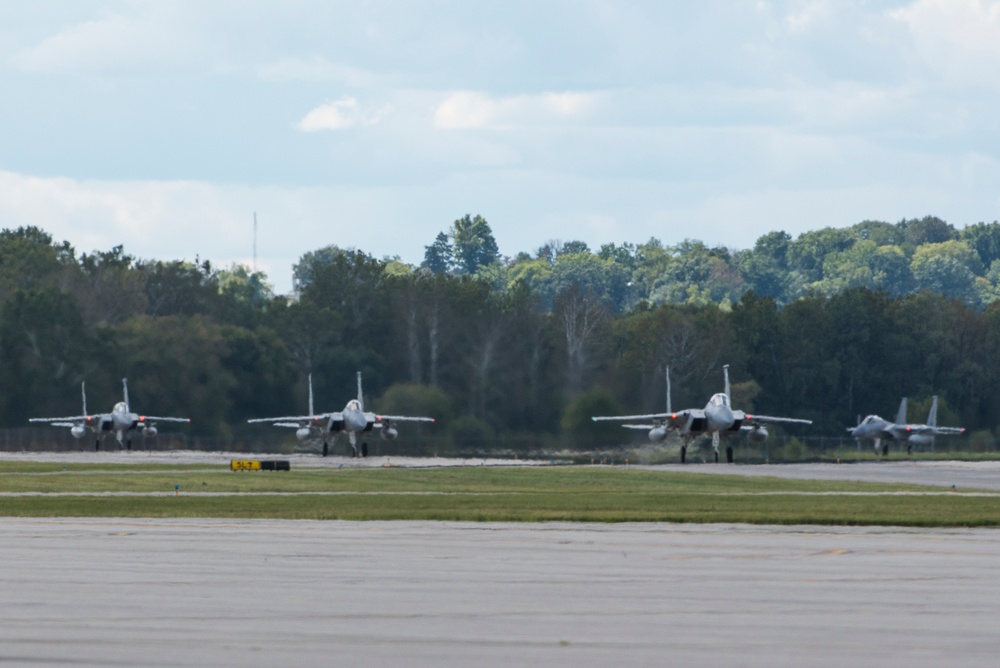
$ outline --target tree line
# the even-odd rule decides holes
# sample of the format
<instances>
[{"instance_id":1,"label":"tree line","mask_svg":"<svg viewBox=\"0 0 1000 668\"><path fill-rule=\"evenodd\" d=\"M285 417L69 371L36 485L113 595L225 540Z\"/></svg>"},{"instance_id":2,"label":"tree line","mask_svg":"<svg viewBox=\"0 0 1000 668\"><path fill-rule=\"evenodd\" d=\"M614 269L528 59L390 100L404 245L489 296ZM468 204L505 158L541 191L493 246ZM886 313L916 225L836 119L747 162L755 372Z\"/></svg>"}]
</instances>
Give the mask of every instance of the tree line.
<instances>
[{"instance_id":1,"label":"tree line","mask_svg":"<svg viewBox=\"0 0 1000 668\"><path fill-rule=\"evenodd\" d=\"M867 412L893 416L900 397L911 396L911 421L923 420L932 394L941 396L940 422L976 429L990 448L1000 408L997 363L1000 353L1000 307L992 297L1000 271L1000 225L981 223L960 231L935 218L819 230L792 237L780 231L762 236L751 250L709 248L697 241L607 244L595 252L579 241L551 242L531 253L501 258L490 226L482 216L460 217L427 246L421 267L333 245L307 252L293 268L294 295L275 295L264 275L240 266L218 268L209 261L145 260L128 255L122 247L82 254L36 227L0 230L0 420L5 427L23 427L30 416L74 415L80 407L80 382L86 380L91 409L107 410L120 395L120 378L127 376L135 409L192 418L191 432L237 443L266 428L246 425L248 418L305 413L307 375L312 374L318 410L338 410L354 393L354 370L363 371L368 405L381 412L433 416L439 424L403 434L403 442L432 443L436 449L582 447L628 439L625 429L596 429L590 415L663 410L666 366L671 367L674 408L699 407L722 386L721 365L730 364L735 404L744 410L814 419L810 433L840 435Z\"/></svg>"}]
</instances>

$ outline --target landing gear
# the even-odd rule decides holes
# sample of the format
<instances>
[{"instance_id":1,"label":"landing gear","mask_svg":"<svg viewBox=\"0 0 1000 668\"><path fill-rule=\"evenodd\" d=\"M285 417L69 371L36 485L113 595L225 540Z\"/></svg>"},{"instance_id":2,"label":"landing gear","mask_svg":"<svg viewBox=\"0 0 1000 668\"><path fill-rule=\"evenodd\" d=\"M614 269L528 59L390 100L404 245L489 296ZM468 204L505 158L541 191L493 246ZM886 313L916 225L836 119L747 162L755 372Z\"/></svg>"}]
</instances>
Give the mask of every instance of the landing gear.
<instances>
[{"instance_id":1,"label":"landing gear","mask_svg":"<svg viewBox=\"0 0 1000 668\"><path fill-rule=\"evenodd\" d=\"M686 446L682 446L680 452L680 463L684 464L686 461L687 448Z\"/></svg>"},{"instance_id":2,"label":"landing gear","mask_svg":"<svg viewBox=\"0 0 1000 668\"><path fill-rule=\"evenodd\" d=\"M357 454L357 450L355 446L352 446L351 455L352 458L356 457L358 453Z\"/></svg>"},{"instance_id":3,"label":"landing gear","mask_svg":"<svg viewBox=\"0 0 1000 668\"><path fill-rule=\"evenodd\" d=\"M714 451L714 463L719 463L719 453L716 449L716 451Z\"/></svg>"},{"instance_id":4,"label":"landing gear","mask_svg":"<svg viewBox=\"0 0 1000 668\"><path fill-rule=\"evenodd\" d=\"M99 451L100 447L100 439L97 439L95 442L95 451Z\"/></svg>"},{"instance_id":5,"label":"landing gear","mask_svg":"<svg viewBox=\"0 0 1000 668\"><path fill-rule=\"evenodd\" d=\"M907 446L907 455L912 455L913 448L912 444L908 443Z\"/></svg>"},{"instance_id":6,"label":"landing gear","mask_svg":"<svg viewBox=\"0 0 1000 668\"><path fill-rule=\"evenodd\" d=\"M132 443L131 439L128 439L126 442L126 449L130 451L132 447Z\"/></svg>"},{"instance_id":7,"label":"landing gear","mask_svg":"<svg viewBox=\"0 0 1000 668\"><path fill-rule=\"evenodd\" d=\"M882 454L883 456L887 456L889 451L889 447L887 443L882 445Z\"/></svg>"},{"instance_id":8,"label":"landing gear","mask_svg":"<svg viewBox=\"0 0 1000 668\"><path fill-rule=\"evenodd\" d=\"M323 443L322 457L327 457L328 455L328 444L325 440Z\"/></svg>"},{"instance_id":9,"label":"landing gear","mask_svg":"<svg viewBox=\"0 0 1000 668\"><path fill-rule=\"evenodd\" d=\"M368 455L368 447L366 442L363 442L361 446L361 456L363 457L367 457Z\"/></svg>"},{"instance_id":10,"label":"landing gear","mask_svg":"<svg viewBox=\"0 0 1000 668\"><path fill-rule=\"evenodd\" d=\"M726 454L727 462L731 464L734 462L734 455L732 446L727 446L726 450Z\"/></svg>"}]
</instances>

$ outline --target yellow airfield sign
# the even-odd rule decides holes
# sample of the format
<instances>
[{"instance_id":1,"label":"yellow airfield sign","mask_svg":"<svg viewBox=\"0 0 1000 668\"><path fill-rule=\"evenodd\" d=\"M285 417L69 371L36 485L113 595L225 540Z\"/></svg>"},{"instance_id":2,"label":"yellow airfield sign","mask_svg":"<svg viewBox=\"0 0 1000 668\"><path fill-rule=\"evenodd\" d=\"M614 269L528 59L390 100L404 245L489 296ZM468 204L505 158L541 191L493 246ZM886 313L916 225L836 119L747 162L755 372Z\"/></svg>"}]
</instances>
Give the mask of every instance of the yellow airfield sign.
<instances>
[{"instance_id":1,"label":"yellow airfield sign","mask_svg":"<svg viewBox=\"0 0 1000 668\"><path fill-rule=\"evenodd\" d=\"M290 470L290 462L286 460L231 460L231 469L234 471L258 471L262 470L273 471L286 471Z\"/></svg>"}]
</instances>

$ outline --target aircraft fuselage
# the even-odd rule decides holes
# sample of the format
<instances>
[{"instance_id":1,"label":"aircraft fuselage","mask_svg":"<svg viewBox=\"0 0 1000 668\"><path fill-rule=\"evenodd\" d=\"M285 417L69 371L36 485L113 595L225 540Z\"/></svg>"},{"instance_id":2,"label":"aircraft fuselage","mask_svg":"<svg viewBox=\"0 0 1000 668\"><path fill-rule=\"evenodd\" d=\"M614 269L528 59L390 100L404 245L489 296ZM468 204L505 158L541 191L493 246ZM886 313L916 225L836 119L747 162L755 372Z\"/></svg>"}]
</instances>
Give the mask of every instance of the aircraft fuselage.
<instances>
[{"instance_id":1,"label":"aircraft fuselage","mask_svg":"<svg viewBox=\"0 0 1000 668\"><path fill-rule=\"evenodd\" d=\"M704 410L706 423L704 431L711 432L719 431L720 432L731 429L735 423L734 413L728 404L728 400L724 401L717 399L720 397L725 398L725 395L716 395L706 406Z\"/></svg>"},{"instance_id":2,"label":"aircraft fuselage","mask_svg":"<svg viewBox=\"0 0 1000 668\"><path fill-rule=\"evenodd\" d=\"M874 440L878 439L891 440L907 440L910 436L910 432L905 425L899 425L890 422L878 416L873 415L867 417L857 426L851 430L851 436L858 440Z\"/></svg>"},{"instance_id":3,"label":"aircraft fuselage","mask_svg":"<svg viewBox=\"0 0 1000 668\"><path fill-rule=\"evenodd\" d=\"M130 411L128 405L123 402L119 402L114 407L111 414L111 427L105 430L110 431L122 432L133 429L140 423L140 416Z\"/></svg>"},{"instance_id":4,"label":"aircraft fuselage","mask_svg":"<svg viewBox=\"0 0 1000 668\"><path fill-rule=\"evenodd\" d=\"M348 432L352 434L369 431L373 428L374 416L364 412L357 400L350 400L340 414L340 419L331 416L327 423L326 431L331 433L340 432Z\"/></svg>"},{"instance_id":5,"label":"aircraft fuselage","mask_svg":"<svg viewBox=\"0 0 1000 668\"><path fill-rule=\"evenodd\" d=\"M742 411L734 411L729 404L729 398L724 394L719 393L713 396L702 411L692 411L686 422L679 430L682 435L693 436L716 433L723 433L732 431L739 432L745 416Z\"/></svg>"}]
</instances>

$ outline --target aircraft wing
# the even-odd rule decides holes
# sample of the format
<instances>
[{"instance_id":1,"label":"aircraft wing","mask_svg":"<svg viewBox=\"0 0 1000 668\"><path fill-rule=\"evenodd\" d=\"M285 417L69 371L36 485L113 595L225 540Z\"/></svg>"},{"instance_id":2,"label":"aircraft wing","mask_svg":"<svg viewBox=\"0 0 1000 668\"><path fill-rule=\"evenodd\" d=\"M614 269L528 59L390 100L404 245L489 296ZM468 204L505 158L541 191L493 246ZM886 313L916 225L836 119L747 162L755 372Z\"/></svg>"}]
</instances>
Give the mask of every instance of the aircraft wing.
<instances>
[{"instance_id":1,"label":"aircraft wing","mask_svg":"<svg viewBox=\"0 0 1000 668\"><path fill-rule=\"evenodd\" d=\"M965 428L945 427L933 427L935 434L961 434L965 432Z\"/></svg>"},{"instance_id":2,"label":"aircraft wing","mask_svg":"<svg viewBox=\"0 0 1000 668\"><path fill-rule=\"evenodd\" d=\"M188 423L192 421L188 418L164 417L142 415L140 418L140 422L154 422L152 421L161 422Z\"/></svg>"},{"instance_id":3,"label":"aircraft wing","mask_svg":"<svg viewBox=\"0 0 1000 668\"><path fill-rule=\"evenodd\" d=\"M251 423L270 423L276 426L293 426L297 427L307 425L311 422L318 423L325 422L332 418L335 422L343 419L341 412L335 412L309 416L289 416L266 418L251 419L246 422Z\"/></svg>"},{"instance_id":4,"label":"aircraft wing","mask_svg":"<svg viewBox=\"0 0 1000 668\"><path fill-rule=\"evenodd\" d=\"M649 424L624 424L619 426L627 429L644 430L650 430L655 428L655 425Z\"/></svg>"},{"instance_id":5,"label":"aircraft wing","mask_svg":"<svg viewBox=\"0 0 1000 668\"><path fill-rule=\"evenodd\" d=\"M753 414L755 415L746 415L745 419L750 422L771 423L802 424L809 425L813 424L811 420L792 418L779 417L760 415Z\"/></svg>"},{"instance_id":6,"label":"aircraft wing","mask_svg":"<svg viewBox=\"0 0 1000 668\"><path fill-rule=\"evenodd\" d=\"M592 421L619 421L652 420L663 421L669 428L678 429L687 424L690 415L694 412L703 412L690 409L678 412L620 416L601 416L591 417ZM634 426L628 425L621 425L627 428L639 428L652 429L655 425L638 425Z\"/></svg>"},{"instance_id":7,"label":"aircraft wing","mask_svg":"<svg viewBox=\"0 0 1000 668\"><path fill-rule=\"evenodd\" d=\"M666 413L660 413L656 414L635 415L617 416L603 416L591 417L592 421L626 421L648 419L665 419L669 418L674 414Z\"/></svg>"},{"instance_id":8,"label":"aircraft wing","mask_svg":"<svg viewBox=\"0 0 1000 668\"><path fill-rule=\"evenodd\" d=\"M53 418L31 418L28 422L37 423L48 423L54 426L59 426L72 427L82 423L88 425L92 425L100 421L102 417L101 415L83 415L79 416L73 416Z\"/></svg>"},{"instance_id":9,"label":"aircraft wing","mask_svg":"<svg viewBox=\"0 0 1000 668\"><path fill-rule=\"evenodd\" d=\"M373 415L375 421L380 422L390 421L393 422L399 421L400 422L435 422L435 418L425 417L395 416L393 415Z\"/></svg>"}]
</instances>

